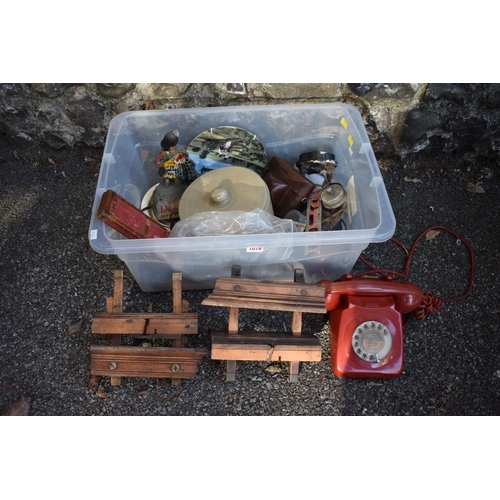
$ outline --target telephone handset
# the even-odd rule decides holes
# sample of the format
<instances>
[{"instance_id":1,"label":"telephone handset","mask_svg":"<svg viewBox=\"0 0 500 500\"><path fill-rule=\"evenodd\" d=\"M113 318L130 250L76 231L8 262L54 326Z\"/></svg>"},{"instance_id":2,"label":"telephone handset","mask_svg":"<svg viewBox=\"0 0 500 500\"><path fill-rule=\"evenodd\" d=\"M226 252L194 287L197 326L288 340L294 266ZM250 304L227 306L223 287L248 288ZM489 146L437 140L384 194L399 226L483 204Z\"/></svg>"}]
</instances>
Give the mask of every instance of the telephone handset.
<instances>
[{"instance_id":1,"label":"telephone handset","mask_svg":"<svg viewBox=\"0 0 500 500\"><path fill-rule=\"evenodd\" d=\"M319 281L325 288L325 297L326 307L330 314L330 349L333 371L338 377L394 378L401 374L403 367L403 330L402 315L412 312L421 304L424 295L418 286L410 282L396 282L386 276L377 278L346 275L337 281Z\"/></svg>"}]
</instances>

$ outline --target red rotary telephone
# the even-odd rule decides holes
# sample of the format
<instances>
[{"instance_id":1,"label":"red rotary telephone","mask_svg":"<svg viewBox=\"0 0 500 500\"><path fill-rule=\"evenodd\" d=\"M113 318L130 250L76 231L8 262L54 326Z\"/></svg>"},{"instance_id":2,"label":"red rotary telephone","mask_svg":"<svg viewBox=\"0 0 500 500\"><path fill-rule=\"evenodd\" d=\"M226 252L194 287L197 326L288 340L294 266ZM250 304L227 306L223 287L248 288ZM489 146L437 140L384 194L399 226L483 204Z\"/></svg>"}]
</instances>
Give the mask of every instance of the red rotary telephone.
<instances>
[{"instance_id":1,"label":"red rotary telephone","mask_svg":"<svg viewBox=\"0 0 500 500\"><path fill-rule=\"evenodd\" d=\"M336 281L323 280L319 282L325 287L325 298L326 308L330 313L330 349L333 372L339 377L394 378L401 374L403 367L403 315L411 313L420 321L425 320L425 313L439 311L444 303L464 299L471 292L474 274L474 256L471 246L446 226L432 226L421 233L415 240L409 252L400 242L392 238L406 253L406 263L403 272L378 270L364 259L360 258L372 270L354 276L348 274ZM449 233L465 245L470 257L470 280L466 292L455 298L441 299L430 292L423 293L418 286L408 281L396 282L389 274L407 281L410 262L417 244L429 231L438 229ZM379 274L379 277L372 277L367 274Z\"/></svg>"},{"instance_id":2,"label":"red rotary telephone","mask_svg":"<svg viewBox=\"0 0 500 500\"><path fill-rule=\"evenodd\" d=\"M421 303L424 295L417 285L409 282L399 283L386 276L378 278L363 278L346 275L336 282L320 281L325 287L325 297L326 307L330 314L330 348L333 370L336 376L393 378L401 374L403 366L403 330L402 315L414 311Z\"/></svg>"}]
</instances>

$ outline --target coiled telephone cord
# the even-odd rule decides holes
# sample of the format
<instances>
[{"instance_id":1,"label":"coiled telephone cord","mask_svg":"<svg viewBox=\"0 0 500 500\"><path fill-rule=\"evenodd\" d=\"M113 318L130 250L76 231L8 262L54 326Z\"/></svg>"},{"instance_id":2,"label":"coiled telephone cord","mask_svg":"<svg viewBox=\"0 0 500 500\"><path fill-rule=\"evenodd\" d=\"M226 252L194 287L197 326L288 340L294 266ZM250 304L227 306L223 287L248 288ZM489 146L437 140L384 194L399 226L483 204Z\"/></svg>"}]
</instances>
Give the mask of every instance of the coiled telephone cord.
<instances>
[{"instance_id":1,"label":"coiled telephone cord","mask_svg":"<svg viewBox=\"0 0 500 500\"><path fill-rule=\"evenodd\" d=\"M410 314L404 325L405 327L412 315L419 321L423 321L428 313L438 312L442 307L444 303L458 301L464 299L470 294L472 289L475 271L475 263L474 254L471 245L465 240L448 227L437 225L429 227L417 236L409 250L399 241L394 238L389 239L399 246L405 252L406 260L403 271L399 272L391 270L382 269L378 269L361 256L358 258L372 270L359 273L352 276L359 277L364 277L372 274L376 274L408 280L409 267L416 247L420 240L431 230L441 230L449 233L465 246L469 254L470 262L469 283L465 292L460 295L455 297L442 299L430 291L424 292L424 297L419 306Z\"/></svg>"}]
</instances>

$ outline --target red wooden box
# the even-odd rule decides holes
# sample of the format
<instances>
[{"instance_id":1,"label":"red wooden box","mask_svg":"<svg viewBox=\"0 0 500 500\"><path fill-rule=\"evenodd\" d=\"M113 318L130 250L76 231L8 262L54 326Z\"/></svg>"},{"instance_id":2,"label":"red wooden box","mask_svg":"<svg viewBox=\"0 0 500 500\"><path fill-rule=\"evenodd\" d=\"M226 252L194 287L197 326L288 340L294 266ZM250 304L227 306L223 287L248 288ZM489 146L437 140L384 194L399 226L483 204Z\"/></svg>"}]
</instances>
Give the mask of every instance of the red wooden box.
<instances>
[{"instance_id":1,"label":"red wooden box","mask_svg":"<svg viewBox=\"0 0 500 500\"><path fill-rule=\"evenodd\" d=\"M131 239L150 238L164 238L168 236L168 231L160 224L145 214L139 209L112 190L107 190L103 195L97 213L97 218L113 228L121 234Z\"/></svg>"}]
</instances>

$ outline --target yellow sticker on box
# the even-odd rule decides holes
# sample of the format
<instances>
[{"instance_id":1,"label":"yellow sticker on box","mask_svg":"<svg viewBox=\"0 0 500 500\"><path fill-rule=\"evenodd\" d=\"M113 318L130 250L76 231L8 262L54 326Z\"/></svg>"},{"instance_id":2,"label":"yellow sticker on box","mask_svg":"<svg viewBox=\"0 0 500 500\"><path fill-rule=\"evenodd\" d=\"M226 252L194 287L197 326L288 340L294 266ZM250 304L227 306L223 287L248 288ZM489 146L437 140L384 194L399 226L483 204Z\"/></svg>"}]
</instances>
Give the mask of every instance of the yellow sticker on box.
<instances>
[{"instance_id":1,"label":"yellow sticker on box","mask_svg":"<svg viewBox=\"0 0 500 500\"><path fill-rule=\"evenodd\" d=\"M351 148L354 142L351 134L349 134L348 139L348 141Z\"/></svg>"},{"instance_id":2,"label":"yellow sticker on box","mask_svg":"<svg viewBox=\"0 0 500 500\"><path fill-rule=\"evenodd\" d=\"M348 124L345 118L343 117L342 116L341 123L345 130L346 129L347 129Z\"/></svg>"}]
</instances>

